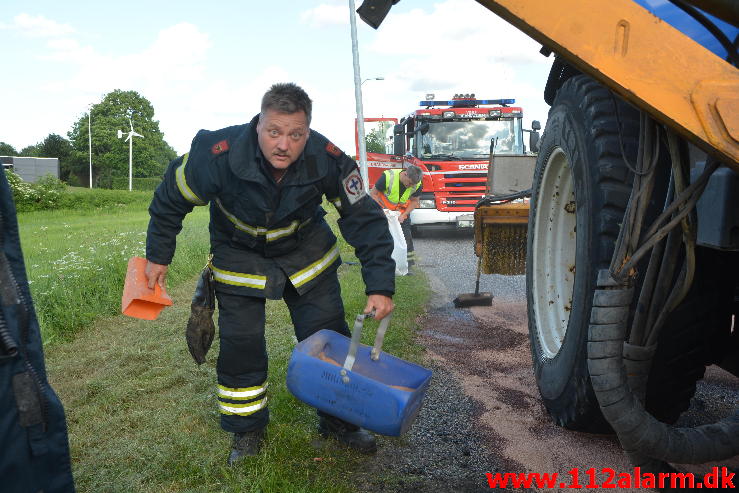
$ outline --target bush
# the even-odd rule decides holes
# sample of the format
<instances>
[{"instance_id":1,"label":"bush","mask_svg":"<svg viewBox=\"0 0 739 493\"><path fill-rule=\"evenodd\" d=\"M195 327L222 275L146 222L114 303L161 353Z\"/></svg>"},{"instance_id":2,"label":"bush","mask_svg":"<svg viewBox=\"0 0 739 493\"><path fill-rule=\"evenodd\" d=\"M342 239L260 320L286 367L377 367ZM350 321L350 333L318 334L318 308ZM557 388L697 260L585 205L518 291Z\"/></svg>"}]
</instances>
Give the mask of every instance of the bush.
<instances>
[{"instance_id":1,"label":"bush","mask_svg":"<svg viewBox=\"0 0 739 493\"><path fill-rule=\"evenodd\" d=\"M150 191L154 191L161 182L162 181L161 177L148 177L144 178L132 178L132 186L133 190ZM128 190L129 182L127 177L116 177L112 179L112 189L119 190Z\"/></svg>"},{"instance_id":2,"label":"bush","mask_svg":"<svg viewBox=\"0 0 739 493\"><path fill-rule=\"evenodd\" d=\"M99 189L78 188L71 189L70 193L66 194L59 205L60 209L88 210L109 209L119 208L131 204L138 204L145 210L151 201L152 197L152 193L148 191L136 191Z\"/></svg>"},{"instance_id":3,"label":"bush","mask_svg":"<svg viewBox=\"0 0 739 493\"><path fill-rule=\"evenodd\" d=\"M70 174L66 181L69 186L76 187L80 187L84 186L80 177L72 173L70 173Z\"/></svg>"},{"instance_id":4,"label":"bush","mask_svg":"<svg viewBox=\"0 0 739 493\"><path fill-rule=\"evenodd\" d=\"M24 181L16 173L6 170L6 174L18 212L26 212L43 210L62 209L87 210L112 209L134 204L146 208L151 201L152 197L151 191L136 191L80 188L69 188L61 181L50 175L46 175L33 184Z\"/></svg>"},{"instance_id":5,"label":"bush","mask_svg":"<svg viewBox=\"0 0 739 493\"><path fill-rule=\"evenodd\" d=\"M67 193L66 186L58 178L48 175L41 178L34 184L25 182L15 173L9 170L4 170L12 191L14 201L18 212L24 212L38 210L46 210L58 208L61 201Z\"/></svg>"}]
</instances>

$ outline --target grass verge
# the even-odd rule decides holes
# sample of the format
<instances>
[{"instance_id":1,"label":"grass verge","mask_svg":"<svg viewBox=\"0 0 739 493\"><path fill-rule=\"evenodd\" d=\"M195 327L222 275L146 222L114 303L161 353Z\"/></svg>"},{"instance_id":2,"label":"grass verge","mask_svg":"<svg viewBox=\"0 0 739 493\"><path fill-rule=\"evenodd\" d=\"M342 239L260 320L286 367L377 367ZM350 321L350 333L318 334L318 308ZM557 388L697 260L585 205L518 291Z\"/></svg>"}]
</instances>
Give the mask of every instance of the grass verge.
<instances>
[{"instance_id":1,"label":"grass verge","mask_svg":"<svg viewBox=\"0 0 739 493\"><path fill-rule=\"evenodd\" d=\"M21 239L31 290L45 343L68 341L82 328L88 326L98 317L119 313L122 288L128 259L132 256L145 256L145 234L149 219L147 208L152 193L134 192L129 203L115 202L117 195L130 192L107 191L112 197L108 206L84 208L80 210L62 210L29 212L18 215ZM170 269L169 286L174 288L189 279L204 265L209 247L207 208L200 207L187 216L178 239L178 251ZM97 191L96 197L104 196L103 191Z\"/></svg>"},{"instance_id":2,"label":"grass verge","mask_svg":"<svg viewBox=\"0 0 739 493\"><path fill-rule=\"evenodd\" d=\"M52 345L46 353L50 380L66 407L75 478L79 492L164 492L177 491L208 492L353 492L352 472L372 457L361 456L317 436L315 410L295 399L285 388L286 367L295 342L287 309L283 302L268 302L266 327L270 362L270 421L267 444L260 456L248 459L236 469L224 466L231 438L220 429L215 395L217 342L200 368L190 359L183 336L195 279L191 274L189 279L169 289L175 305L165 310L157 321L146 322L119 316L101 317L66 343ZM417 320L429 295L424 276L397 278L394 318L384 344L385 351L403 358L418 361L422 350L412 342ZM366 300L359 265L343 265L339 271L348 319L363 309ZM344 260L355 260L346 242L339 240ZM363 343L371 344L374 337L374 324L363 336ZM178 261L187 240L179 238ZM198 222L192 225L194 235L203 234Z\"/></svg>"}]
</instances>

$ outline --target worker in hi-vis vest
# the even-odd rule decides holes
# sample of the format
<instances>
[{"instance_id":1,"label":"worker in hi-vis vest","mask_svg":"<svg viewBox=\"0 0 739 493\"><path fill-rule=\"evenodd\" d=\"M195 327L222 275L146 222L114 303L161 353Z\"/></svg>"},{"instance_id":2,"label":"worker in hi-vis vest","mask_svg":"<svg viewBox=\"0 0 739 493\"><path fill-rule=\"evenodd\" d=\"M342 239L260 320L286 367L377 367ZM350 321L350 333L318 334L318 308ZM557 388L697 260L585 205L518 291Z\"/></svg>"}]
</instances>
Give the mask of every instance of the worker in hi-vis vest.
<instances>
[{"instance_id":1,"label":"worker in hi-vis vest","mask_svg":"<svg viewBox=\"0 0 739 493\"><path fill-rule=\"evenodd\" d=\"M422 190L422 169L415 165L410 165L404 169L390 169L385 171L375 183L371 191L371 197L386 209L400 211L399 221L407 244L408 260L409 267L415 263L415 257L409 217L411 211L419 205L420 197Z\"/></svg>"}]
</instances>

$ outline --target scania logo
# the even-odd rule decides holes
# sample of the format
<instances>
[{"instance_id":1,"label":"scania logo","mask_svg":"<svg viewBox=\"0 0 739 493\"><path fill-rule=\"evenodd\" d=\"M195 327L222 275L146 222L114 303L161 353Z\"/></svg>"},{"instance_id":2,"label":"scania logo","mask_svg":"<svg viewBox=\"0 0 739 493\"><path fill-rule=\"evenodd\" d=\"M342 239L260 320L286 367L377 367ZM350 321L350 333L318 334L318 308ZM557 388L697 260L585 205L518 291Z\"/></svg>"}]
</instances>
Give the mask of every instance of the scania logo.
<instances>
[{"instance_id":1,"label":"scania logo","mask_svg":"<svg viewBox=\"0 0 739 493\"><path fill-rule=\"evenodd\" d=\"M488 164L471 164L467 165L461 164L463 165L459 165L459 170L475 170L488 169Z\"/></svg>"}]
</instances>

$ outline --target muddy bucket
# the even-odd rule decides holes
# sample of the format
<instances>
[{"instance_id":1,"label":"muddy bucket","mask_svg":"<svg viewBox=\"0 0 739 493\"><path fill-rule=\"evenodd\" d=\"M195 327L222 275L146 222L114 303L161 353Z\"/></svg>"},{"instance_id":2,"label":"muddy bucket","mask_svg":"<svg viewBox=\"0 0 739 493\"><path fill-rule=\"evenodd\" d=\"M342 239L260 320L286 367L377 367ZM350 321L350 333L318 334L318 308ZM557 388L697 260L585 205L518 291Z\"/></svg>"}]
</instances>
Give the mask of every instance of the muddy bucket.
<instances>
[{"instance_id":1,"label":"muddy bucket","mask_svg":"<svg viewBox=\"0 0 739 493\"><path fill-rule=\"evenodd\" d=\"M399 436L409 428L419 411L432 374L428 369L380 351L390 316L385 318L378 329L374 347L367 346L359 343L365 315L358 315L355 322L352 340L331 330L322 330L305 339L294 348L287 371L287 387L296 398L320 410L354 424L383 435Z\"/></svg>"},{"instance_id":2,"label":"muddy bucket","mask_svg":"<svg viewBox=\"0 0 739 493\"><path fill-rule=\"evenodd\" d=\"M154 289L149 289L145 271L147 259L139 257L132 257L128 263L127 271L122 298L122 313L132 317L147 320L154 320L165 307L173 304L171 299L161 287L157 283Z\"/></svg>"}]
</instances>

